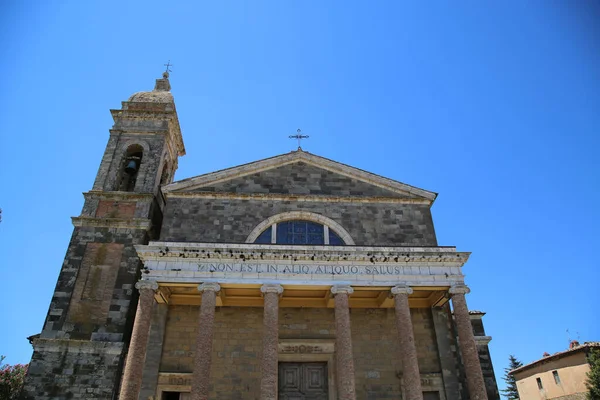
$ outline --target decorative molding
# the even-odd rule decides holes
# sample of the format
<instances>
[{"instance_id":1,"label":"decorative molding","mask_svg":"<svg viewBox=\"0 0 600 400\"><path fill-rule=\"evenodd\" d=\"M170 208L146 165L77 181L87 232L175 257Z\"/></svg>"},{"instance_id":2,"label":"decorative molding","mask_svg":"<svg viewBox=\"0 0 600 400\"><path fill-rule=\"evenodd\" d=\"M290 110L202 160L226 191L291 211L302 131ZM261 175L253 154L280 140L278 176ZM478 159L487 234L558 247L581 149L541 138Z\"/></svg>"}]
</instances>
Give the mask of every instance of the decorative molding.
<instances>
[{"instance_id":1,"label":"decorative molding","mask_svg":"<svg viewBox=\"0 0 600 400\"><path fill-rule=\"evenodd\" d=\"M329 339L280 339L278 345L278 362L326 362L328 375L328 399L337 399L336 374L335 351L335 340Z\"/></svg>"},{"instance_id":2,"label":"decorative molding","mask_svg":"<svg viewBox=\"0 0 600 400\"><path fill-rule=\"evenodd\" d=\"M336 285L331 288L331 292L334 296L338 294L347 294L347 295L351 294L355 291L354 290L351 286L345 285Z\"/></svg>"},{"instance_id":3,"label":"decorative molding","mask_svg":"<svg viewBox=\"0 0 600 400\"><path fill-rule=\"evenodd\" d=\"M159 288L159 286L157 282L153 280L140 280L135 284L135 288L139 290L139 291L143 290L148 289L155 291Z\"/></svg>"},{"instance_id":4,"label":"decorative molding","mask_svg":"<svg viewBox=\"0 0 600 400\"><path fill-rule=\"evenodd\" d=\"M492 337L490 336L475 336L475 341L478 346L488 345L492 339Z\"/></svg>"},{"instance_id":5,"label":"decorative molding","mask_svg":"<svg viewBox=\"0 0 600 400\"><path fill-rule=\"evenodd\" d=\"M278 284L263 284L260 289L262 294L267 293L276 293L280 296L282 294L284 290L282 286Z\"/></svg>"},{"instance_id":6,"label":"decorative molding","mask_svg":"<svg viewBox=\"0 0 600 400\"><path fill-rule=\"evenodd\" d=\"M465 285L454 285L449 289L449 293L452 295L459 294L466 294L470 293L470 289Z\"/></svg>"},{"instance_id":7,"label":"decorative molding","mask_svg":"<svg viewBox=\"0 0 600 400\"><path fill-rule=\"evenodd\" d=\"M481 311L475 310L469 310L469 316L471 320L479 320L483 318L483 315L484 317L486 313Z\"/></svg>"},{"instance_id":8,"label":"decorative molding","mask_svg":"<svg viewBox=\"0 0 600 400\"><path fill-rule=\"evenodd\" d=\"M65 351L69 353L91 353L91 352L109 355L113 355L117 356L121 355L125 344L121 342L92 341L88 340L61 339L36 338L33 342L34 351L39 352L55 352L64 353Z\"/></svg>"},{"instance_id":9,"label":"decorative molding","mask_svg":"<svg viewBox=\"0 0 600 400\"><path fill-rule=\"evenodd\" d=\"M345 203L371 203L410 204L423 204L428 205L432 203L429 199L413 198L374 197L343 196L315 195L293 194L282 194L260 193L253 194L235 193L197 192L167 192L163 194L168 198L193 198L208 199L231 200L246 200L269 201L287 201L310 202Z\"/></svg>"},{"instance_id":10,"label":"decorative molding","mask_svg":"<svg viewBox=\"0 0 600 400\"><path fill-rule=\"evenodd\" d=\"M148 245L135 245L138 255L144 264L145 277L163 283L183 282L197 284L205 282L256 284L291 284L322 285L385 286L408 285L412 287L435 286L446 290L452 285L464 284L464 276L461 269L470 253L459 253L453 248L430 247L426 248L363 247L359 246L310 246L200 243L152 242Z\"/></svg>"},{"instance_id":11,"label":"decorative molding","mask_svg":"<svg viewBox=\"0 0 600 400\"><path fill-rule=\"evenodd\" d=\"M391 292L394 296L397 295L402 294L406 294L407 296L413 293L413 289L408 286L404 285L398 285L396 286L391 288Z\"/></svg>"},{"instance_id":12,"label":"decorative molding","mask_svg":"<svg viewBox=\"0 0 600 400\"><path fill-rule=\"evenodd\" d=\"M135 245L138 255L143 261L155 260L160 261L182 261L186 259L203 260L212 262L229 261L242 262L285 261L290 263L295 262L324 262L347 265L355 263L365 263L375 265L400 265L405 266L414 264L423 265L461 267L468 261L471 252L457 252L455 247L379 247L367 246L281 245L248 243L244 244L212 243L168 242L159 242L153 241L146 245Z\"/></svg>"},{"instance_id":13,"label":"decorative molding","mask_svg":"<svg viewBox=\"0 0 600 400\"><path fill-rule=\"evenodd\" d=\"M201 292L208 291L212 291L216 293L220 291L221 288L219 284L214 282L204 282L198 286L198 291Z\"/></svg>"},{"instance_id":14,"label":"decorative molding","mask_svg":"<svg viewBox=\"0 0 600 400\"><path fill-rule=\"evenodd\" d=\"M278 346L278 354L335 354L335 340L327 339L279 339Z\"/></svg>"},{"instance_id":15,"label":"decorative molding","mask_svg":"<svg viewBox=\"0 0 600 400\"><path fill-rule=\"evenodd\" d=\"M298 162L304 162L310 165L349 177L403 195L410 195L427 199L432 204L438 194L421 189L350 166L300 150L246 164L186 179L163 187L163 192L187 191L241 177Z\"/></svg>"},{"instance_id":16,"label":"decorative molding","mask_svg":"<svg viewBox=\"0 0 600 400\"><path fill-rule=\"evenodd\" d=\"M246 239L246 243L253 243L263 231L272 225L280 222L292 220L306 220L319 223L329 227L329 228L334 230L340 237L346 245L354 245L354 241L350 235L340 224L333 220L320 214L304 211L293 211L291 212L286 212L274 215L258 224Z\"/></svg>"},{"instance_id":17,"label":"decorative molding","mask_svg":"<svg viewBox=\"0 0 600 400\"><path fill-rule=\"evenodd\" d=\"M83 193L85 199L93 199L106 200L121 201L138 200L142 200L147 199L152 200L155 196L151 193L140 193L120 191L115 191L109 192L97 190L91 190Z\"/></svg>"},{"instance_id":18,"label":"decorative molding","mask_svg":"<svg viewBox=\"0 0 600 400\"><path fill-rule=\"evenodd\" d=\"M81 217L72 217L72 222L75 227L98 227L122 229L139 229L150 230L152 226L151 221L147 219L137 218L124 219L120 218L102 218L79 216Z\"/></svg>"}]
</instances>

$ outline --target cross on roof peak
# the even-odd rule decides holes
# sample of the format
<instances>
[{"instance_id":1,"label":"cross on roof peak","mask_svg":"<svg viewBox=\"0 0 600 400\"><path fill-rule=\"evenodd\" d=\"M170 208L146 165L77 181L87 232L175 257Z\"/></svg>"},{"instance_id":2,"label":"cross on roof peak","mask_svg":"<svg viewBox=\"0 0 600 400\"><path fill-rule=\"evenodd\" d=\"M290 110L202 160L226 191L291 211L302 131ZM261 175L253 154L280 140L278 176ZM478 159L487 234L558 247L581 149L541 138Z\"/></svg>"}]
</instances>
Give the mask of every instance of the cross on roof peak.
<instances>
[{"instance_id":1,"label":"cross on roof peak","mask_svg":"<svg viewBox=\"0 0 600 400\"><path fill-rule=\"evenodd\" d=\"M302 150L301 145L301 140L309 138L309 136L307 135L302 135L301 133L301 129L297 129L297 134L295 135L290 135L289 138L292 139L297 139L298 141L298 150Z\"/></svg>"},{"instance_id":2,"label":"cross on roof peak","mask_svg":"<svg viewBox=\"0 0 600 400\"><path fill-rule=\"evenodd\" d=\"M166 68L164 72L163 73L163 78L167 79L169 77L169 73L173 71L169 68L174 65L170 63L170 60L167 60L169 61L165 64L163 64Z\"/></svg>"}]
</instances>

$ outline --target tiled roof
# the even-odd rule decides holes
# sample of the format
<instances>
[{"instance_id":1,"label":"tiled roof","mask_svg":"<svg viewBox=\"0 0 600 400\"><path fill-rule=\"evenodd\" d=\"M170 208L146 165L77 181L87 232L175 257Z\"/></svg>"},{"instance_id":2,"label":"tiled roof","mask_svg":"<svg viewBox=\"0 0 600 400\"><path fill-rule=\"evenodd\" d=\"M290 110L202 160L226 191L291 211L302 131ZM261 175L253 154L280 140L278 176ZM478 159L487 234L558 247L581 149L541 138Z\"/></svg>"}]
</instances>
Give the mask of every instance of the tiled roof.
<instances>
[{"instance_id":1,"label":"tiled roof","mask_svg":"<svg viewBox=\"0 0 600 400\"><path fill-rule=\"evenodd\" d=\"M555 360L563 357L567 355L582 351L588 350L592 348L600 348L600 342L585 342L584 344L559 352L553 354L548 356L543 357L537 360L510 371L510 374L514 374L516 372L521 372L539 364L542 364L551 360Z\"/></svg>"}]
</instances>

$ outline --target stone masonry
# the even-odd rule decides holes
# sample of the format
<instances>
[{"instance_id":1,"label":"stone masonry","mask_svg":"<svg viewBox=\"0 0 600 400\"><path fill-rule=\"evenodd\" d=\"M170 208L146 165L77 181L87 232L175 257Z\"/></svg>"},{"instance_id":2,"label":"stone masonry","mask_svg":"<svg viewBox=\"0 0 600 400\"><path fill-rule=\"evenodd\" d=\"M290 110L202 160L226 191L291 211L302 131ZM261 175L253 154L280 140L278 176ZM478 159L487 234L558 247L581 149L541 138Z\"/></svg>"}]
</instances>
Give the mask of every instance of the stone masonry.
<instances>
[{"instance_id":1,"label":"stone masonry","mask_svg":"<svg viewBox=\"0 0 600 400\"><path fill-rule=\"evenodd\" d=\"M357 245L396 245L437 246L430 210L427 205L410 205L398 204L391 208L389 204L343 202L332 204L321 202L275 201L260 200L237 200L233 199L208 201L200 198L180 198L174 197L168 199L160 241L244 243L247 237L260 222L276 214L292 211L307 211L327 216L342 225L350 234Z\"/></svg>"},{"instance_id":2,"label":"stone masonry","mask_svg":"<svg viewBox=\"0 0 600 400\"><path fill-rule=\"evenodd\" d=\"M84 195L85 201L81 215L73 218L74 230L41 334L33 343L34 352L24 387L24 397L39 399L110 399L118 393L122 365L126 354L138 297L133 287L139 277L141 264L134 246L158 237L162 215L162 198L157 196L162 175L172 179L178 156L185 154L178 121L167 78L158 79L153 95L133 97L122 104L122 110L111 110L115 122L92 190ZM126 157L132 145L144 152L137 173L133 190L129 192L118 191L117 183L124 172Z\"/></svg>"},{"instance_id":3,"label":"stone masonry","mask_svg":"<svg viewBox=\"0 0 600 400\"><path fill-rule=\"evenodd\" d=\"M24 399L116 399L157 399L161 391L186 393L179 398L234 400L277 399L280 362L318 365L318 385L326 385L329 397L347 400L423 399L423 393L440 395L440 400L484 400L497 398L497 389L481 318L471 318L465 302L462 267L470 254L438 246L431 211L436 194L379 176L299 150L241 166L173 182L178 163L185 150L167 72L152 91L135 93L112 113L114 121L92 190L84 194L82 214L73 218L74 230L41 334L33 343L34 352L25 385ZM276 243L277 235L271 235L271 244L252 244L264 229L293 219L323 225L324 244L333 230L346 240L347 247ZM318 343L318 355L288 349L295 342ZM453 321L448 301L451 293L457 313ZM158 256L149 261L143 251L151 247ZM175 256L168 246L180 249ZM146 288L138 294L135 285ZM317 272L328 267L332 273Z\"/></svg>"}]
</instances>

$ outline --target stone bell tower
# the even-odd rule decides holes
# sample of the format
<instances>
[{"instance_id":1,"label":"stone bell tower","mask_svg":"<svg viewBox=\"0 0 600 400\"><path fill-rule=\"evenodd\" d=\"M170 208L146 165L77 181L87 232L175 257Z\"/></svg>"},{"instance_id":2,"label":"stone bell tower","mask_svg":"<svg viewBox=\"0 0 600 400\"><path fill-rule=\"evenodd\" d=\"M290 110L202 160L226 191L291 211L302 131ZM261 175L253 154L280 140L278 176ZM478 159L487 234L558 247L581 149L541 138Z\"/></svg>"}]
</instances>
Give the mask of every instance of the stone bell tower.
<instances>
[{"instance_id":1,"label":"stone bell tower","mask_svg":"<svg viewBox=\"0 0 600 400\"><path fill-rule=\"evenodd\" d=\"M167 72L165 72L152 91L136 93L122 103L121 109L111 111L114 123L92 190L84 194L85 201L81 215L73 218L74 230L59 276L42 332L32 339L34 350L24 389L24 398L45 399L111 399L117 396L123 361L127 352L137 301L137 291L134 286L141 274L141 265L134 246L156 240L160 232L164 203L160 190L161 185L171 183L178 164L178 157L186 154Z\"/></svg>"}]
</instances>

